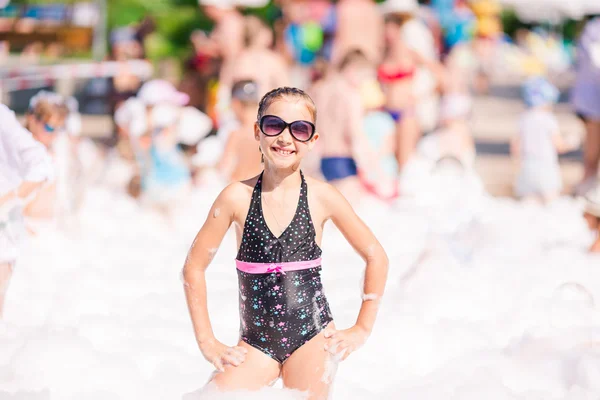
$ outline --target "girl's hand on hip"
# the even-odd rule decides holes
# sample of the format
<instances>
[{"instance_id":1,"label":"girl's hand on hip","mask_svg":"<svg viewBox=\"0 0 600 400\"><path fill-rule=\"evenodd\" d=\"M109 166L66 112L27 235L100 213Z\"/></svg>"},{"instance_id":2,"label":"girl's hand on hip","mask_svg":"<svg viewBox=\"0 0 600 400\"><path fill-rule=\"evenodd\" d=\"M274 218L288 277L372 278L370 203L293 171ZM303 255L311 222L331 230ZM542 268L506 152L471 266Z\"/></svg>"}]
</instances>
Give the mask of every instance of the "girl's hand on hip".
<instances>
[{"instance_id":1,"label":"girl's hand on hip","mask_svg":"<svg viewBox=\"0 0 600 400\"><path fill-rule=\"evenodd\" d=\"M328 340L325 346L325 351L329 351L333 355L338 355L341 361L345 360L348 356L362 346L366 341L369 335L365 329L359 326L355 325L353 327L343 330L337 330L330 328L325 329L324 337Z\"/></svg>"},{"instance_id":2,"label":"girl's hand on hip","mask_svg":"<svg viewBox=\"0 0 600 400\"><path fill-rule=\"evenodd\" d=\"M215 339L210 339L200 345L200 349L205 359L215 366L217 370L224 372L224 366L229 364L237 367L245 361L245 357L248 350L240 346L229 347Z\"/></svg>"}]
</instances>

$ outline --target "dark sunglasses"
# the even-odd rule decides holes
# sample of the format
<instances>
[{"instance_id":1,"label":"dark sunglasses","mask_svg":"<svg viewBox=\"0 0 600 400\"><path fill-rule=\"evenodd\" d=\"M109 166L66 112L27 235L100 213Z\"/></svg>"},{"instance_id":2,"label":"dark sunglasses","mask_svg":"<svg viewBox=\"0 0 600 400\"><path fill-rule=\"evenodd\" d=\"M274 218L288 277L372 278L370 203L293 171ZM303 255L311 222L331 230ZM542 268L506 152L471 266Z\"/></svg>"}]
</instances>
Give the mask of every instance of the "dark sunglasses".
<instances>
[{"instance_id":1,"label":"dark sunglasses","mask_svg":"<svg viewBox=\"0 0 600 400\"><path fill-rule=\"evenodd\" d=\"M288 123L276 116L272 115L264 115L259 122L259 126L262 132L267 136L272 137L280 135L286 128L288 128L293 138L300 142L307 142L312 139L315 133L315 127L313 123L301 120Z\"/></svg>"}]
</instances>

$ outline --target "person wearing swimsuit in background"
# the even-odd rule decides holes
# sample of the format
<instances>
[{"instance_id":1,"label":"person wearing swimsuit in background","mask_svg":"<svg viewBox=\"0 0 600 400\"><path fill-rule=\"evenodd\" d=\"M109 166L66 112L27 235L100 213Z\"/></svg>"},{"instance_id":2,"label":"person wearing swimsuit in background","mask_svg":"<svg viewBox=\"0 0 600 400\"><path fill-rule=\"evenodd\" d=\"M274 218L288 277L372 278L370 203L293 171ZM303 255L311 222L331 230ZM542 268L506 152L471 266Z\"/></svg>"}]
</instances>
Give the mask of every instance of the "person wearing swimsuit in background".
<instances>
[{"instance_id":1,"label":"person wearing swimsuit in background","mask_svg":"<svg viewBox=\"0 0 600 400\"><path fill-rule=\"evenodd\" d=\"M318 124L319 131L327 132L318 147L321 158L321 171L326 180L331 183L352 201L363 191L358 175L362 172L372 169L378 162L376 155L371 152L363 127L363 121L365 114L365 108L361 97L364 86L375 79L375 68L362 51L355 49L345 54L338 66L336 71L332 71L321 81L313 87L314 98L317 105L323 112Z\"/></svg>"},{"instance_id":2,"label":"person wearing swimsuit in background","mask_svg":"<svg viewBox=\"0 0 600 400\"><path fill-rule=\"evenodd\" d=\"M299 89L284 87L268 92L260 102L254 133L264 158L264 170L260 175L246 181L233 183L223 190L214 203L204 224L192 244L183 271L185 293L198 345L204 356L218 370L205 390L259 390L281 377L285 387L309 392L309 399L327 399L332 380L323 379L332 356L342 360L364 343L372 330L387 277L388 260L385 252L373 234L357 215L344 197L331 185L304 176L299 167L301 160L312 148L319 137L315 130L316 110L311 98ZM366 262L363 302L355 325L346 330L337 330L321 282L321 241L324 223L331 219ZM235 224L239 251L236 259L240 296L240 339L236 346L228 346L215 339L208 314L205 271L232 222Z\"/></svg>"},{"instance_id":3,"label":"person wearing swimsuit in background","mask_svg":"<svg viewBox=\"0 0 600 400\"><path fill-rule=\"evenodd\" d=\"M413 18L412 11L400 11L390 8L389 10L385 9L385 33L387 49L383 62L378 71L378 77L385 90L387 100L386 105L386 111L396 120L397 136L396 156L400 170L410 158L421 135L421 129L416 112L416 108L419 100L415 97L415 75L418 67L422 66L433 71L434 75L438 75L440 66L435 62L428 60L412 48L402 33L404 25Z\"/></svg>"}]
</instances>

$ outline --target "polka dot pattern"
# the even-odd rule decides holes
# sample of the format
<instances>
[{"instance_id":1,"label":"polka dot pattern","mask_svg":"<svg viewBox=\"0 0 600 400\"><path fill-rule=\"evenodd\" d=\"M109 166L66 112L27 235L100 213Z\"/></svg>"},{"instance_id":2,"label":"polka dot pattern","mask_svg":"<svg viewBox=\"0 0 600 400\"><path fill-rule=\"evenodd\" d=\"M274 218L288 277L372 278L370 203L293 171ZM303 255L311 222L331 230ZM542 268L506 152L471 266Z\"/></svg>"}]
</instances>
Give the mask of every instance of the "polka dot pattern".
<instances>
[{"instance_id":1,"label":"polka dot pattern","mask_svg":"<svg viewBox=\"0 0 600 400\"><path fill-rule=\"evenodd\" d=\"M282 363L296 350L316 335L333 320L329 305L323 291L321 280L321 266L304 270L258 274L251 274L238 270L240 302L240 337L247 343ZM254 189L248 215L245 222L242 241L237 259L244 262L271 263L306 261L320 258L322 252L315 240L316 235L308 206L306 180L301 172L302 180L299 202L292 222L278 238L268 228L264 219L261 196L262 186L262 173Z\"/></svg>"},{"instance_id":2,"label":"polka dot pattern","mask_svg":"<svg viewBox=\"0 0 600 400\"><path fill-rule=\"evenodd\" d=\"M304 261L317 259L321 257L322 251L315 241L316 234L308 206L307 191L307 185L303 174L301 172L302 180L300 196L295 214L291 222L278 238L274 235L265 222L262 204L262 173L259 178L253 191L251 203L245 223L241 244L238 252L237 259L246 262L253 262L270 263Z\"/></svg>"}]
</instances>

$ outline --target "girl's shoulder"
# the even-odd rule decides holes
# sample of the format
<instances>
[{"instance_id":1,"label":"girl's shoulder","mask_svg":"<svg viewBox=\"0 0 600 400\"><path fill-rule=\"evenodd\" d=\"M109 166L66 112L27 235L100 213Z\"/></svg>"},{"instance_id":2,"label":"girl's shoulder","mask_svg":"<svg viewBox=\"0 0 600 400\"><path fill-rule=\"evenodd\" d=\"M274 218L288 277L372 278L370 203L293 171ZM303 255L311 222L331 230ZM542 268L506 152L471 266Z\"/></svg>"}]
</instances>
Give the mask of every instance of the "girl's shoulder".
<instances>
[{"instance_id":1,"label":"girl's shoulder","mask_svg":"<svg viewBox=\"0 0 600 400\"><path fill-rule=\"evenodd\" d=\"M223 189L216 200L220 201L232 206L245 205L247 206L248 200L252 197L252 193L257 182L259 176L257 176L246 180L233 182Z\"/></svg>"},{"instance_id":2,"label":"girl's shoulder","mask_svg":"<svg viewBox=\"0 0 600 400\"><path fill-rule=\"evenodd\" d=\"M320 195L334 187L323 180L308 176L305 175L305 179L309 192Z\"/></svg>"},{"instance_id":3,"label":"girl's shoulder","mask_svg":"<svg viewBox=\"0 0 600 400\"><path fill-rule=\"evenodd\" d=\"M345 200L345 198L341 192L336 188L332 185L322 180L311 177L305 177L308 189L309 196L314 198L320 205L327 207L333 206L341 200Z\"/></svg>"}]
</instances>

